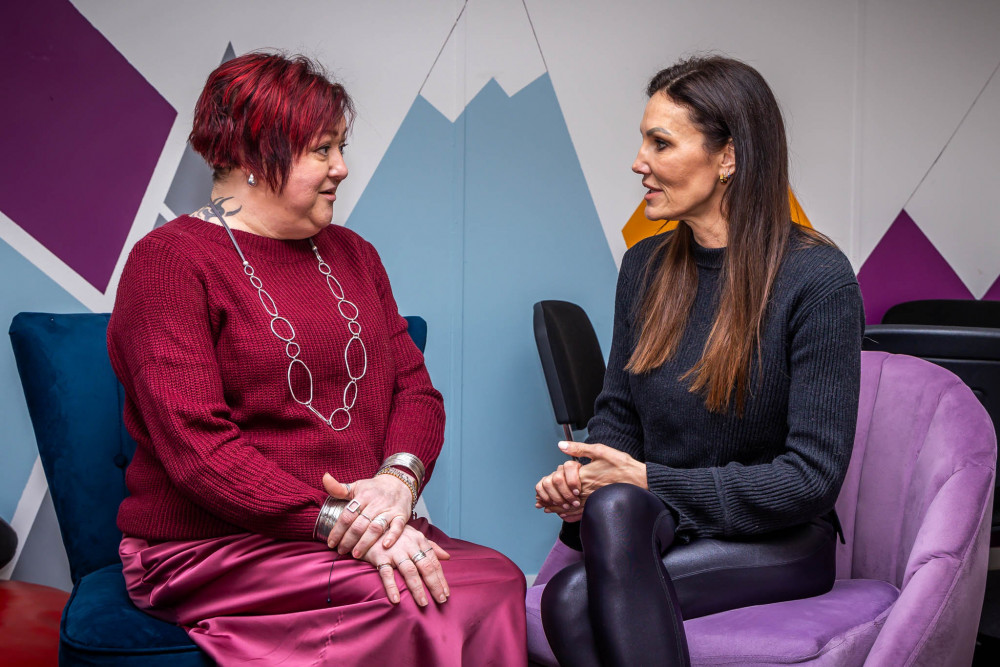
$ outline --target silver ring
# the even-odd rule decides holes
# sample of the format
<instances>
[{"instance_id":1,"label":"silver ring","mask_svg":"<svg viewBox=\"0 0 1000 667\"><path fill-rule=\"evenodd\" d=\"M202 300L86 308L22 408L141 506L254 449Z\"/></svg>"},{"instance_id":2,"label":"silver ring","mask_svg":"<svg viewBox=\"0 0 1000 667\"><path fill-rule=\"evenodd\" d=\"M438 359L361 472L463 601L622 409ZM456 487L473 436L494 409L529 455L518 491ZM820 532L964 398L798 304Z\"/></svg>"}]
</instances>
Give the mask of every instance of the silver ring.
<instances>
[{"instance_id":1,"label":"silver ring","mask_svg":"<svg viewBox=\"0 0 1000 667\"><path fill-rule=\"evenodd\" d=\"M360 516L364 518L370 522L372 522L372 519L362 512L361 511Z\"/></svg>"},{"instance_id":2,"label":"silver ring","mask_svg":"<svg viewBox=\"0 0 1000 667\"><path fill-rule=\"evenodd\" d=\"M418 551L417 553L413 555L411 559L413 563L416 563L425 558L426 558L426 553L422 551Z\"/></svg>"},{"instance_id":3,"label":"silver ring","mask_svg":"<svg viewBox=\"0 0 1000 667\"><path fill-rule=\"evenodd\" d=\"M361 507L359 501L353 498L345 507L346 510L353 513L357 513Z\"/></svg>"},{"instance_id":4,"label":"silver ring","mask_svg":"<svg viewBox=\"0 0 1000 667\"><path fill-rule=\"evenodd\" d=\"M381 571L382 568L386 568L393 569L393 565L389 562L385 562L380 564L376 566L377 571Z\"/></svg>"},{"instance_id":5,"label":"silver ring","mask_svg":"<svg viewBox=\"0 0 1000 667\"><path fill-rule=\"evenodd\" d=\"M385 519L383 515L380 515L371 521L373 523L381 526L382 530L385 531L388 527L388 523L386 519Z\"/></svg>"},{"instance_id":6,"label":"silver ring","mask_svg":"<svg viewBox=\"0 0 1000 667\"><path fill-rule=\"evenodd\" d=\"M344 484L348 494L350 494L352 485L351 483Z\"/></svg>"}]
</instances>

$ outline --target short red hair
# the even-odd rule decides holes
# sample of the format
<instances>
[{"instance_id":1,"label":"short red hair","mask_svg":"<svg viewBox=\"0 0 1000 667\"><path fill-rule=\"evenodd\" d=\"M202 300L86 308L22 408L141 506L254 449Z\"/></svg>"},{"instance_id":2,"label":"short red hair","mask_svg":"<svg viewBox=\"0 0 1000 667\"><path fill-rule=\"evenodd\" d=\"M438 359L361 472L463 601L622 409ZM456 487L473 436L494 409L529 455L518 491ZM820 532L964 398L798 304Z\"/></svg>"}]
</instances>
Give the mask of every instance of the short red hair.
<instances>
[{"instance_id":1,"label":"short red hair","mask_svg":"<svg viewBox=\"0 0 1000 667\"><path fill-rule=\"evenodd\" d=\"M225 62L210 74L195 108L193 127L189 140L192 146L212 167L217 177L235 167L245 169L279 193L285 185L294 159L306 150L317 135L333 127L344 117L350 125L354 114L353 103L342 85L331 81L319 65L301 55L289 57L274 53L252 52Z\"/></svg>"}]
</instances>

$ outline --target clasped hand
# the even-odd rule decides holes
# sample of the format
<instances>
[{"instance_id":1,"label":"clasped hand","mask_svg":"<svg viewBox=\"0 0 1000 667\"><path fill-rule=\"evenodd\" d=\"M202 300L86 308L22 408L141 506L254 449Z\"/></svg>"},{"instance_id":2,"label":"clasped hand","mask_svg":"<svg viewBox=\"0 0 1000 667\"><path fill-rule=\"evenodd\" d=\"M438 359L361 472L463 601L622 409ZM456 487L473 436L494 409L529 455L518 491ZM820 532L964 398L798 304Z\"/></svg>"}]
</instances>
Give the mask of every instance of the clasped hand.
<instances>
[{"instance_id":1,"label":"clasped hand","mask_svg":"<svg viewBox=\"0 0 1000 667\"><path fill-rule=\"evenodd\" d=\"M418 605L422 607L428 604L427 591L438 604L445 603L451 594L440 561L449 559L450 555L438 545L412 526L405 526L399 539L390 547L385 547L381 544L374 544L362 558L377 568L387 595L393 604L399 604L400 597L393 570L398 570L402 576L407 588Z\"/></svg>"},{"instance_id":2,"label":"clasped hand","mask_svg":"<svg viewBox=\"0 0 1000 667\"><path fill-rule=\"evenodd\" d=\"M624 452L605 445L563 441L559 443L560 449L569 456L591 459L590 463L583 465L574 459L562 464L552 473L542 478L536 485L536 508L541 508L547 513L557 513L564 521L573 522L580 520L588 497L598 489L613 483L628 483L647 488L645 465Z\"/></svg>"},{"instance_id":3,"label":"clasped hand","mask_svg":"<svg viewBox=\"0 0 1000 667\"><path fill-rule=\"evenodd\" d=\"M334 498L350 501L349 505L344 508L329 535L327 542L330 549L335 549L341 554L351 553L355 559L362 559L381 537L382 547L388 549L397 541L410 518L412 497L410 490L402 481L391 475L377 475L373 478L359 480L349 485L341 483L328 473L323 476L323 484L327 493Z\"/></svg>"},{"instance_id":4,"label":"clasped hand","mask_svg":"<svg viewBox=\"0 0 1000 667\"><path fill-rule=\"evenodd\" d=\"M342 554L350 552L352 557L368 562L377 568L387 595L394 604L400 603L400 596L393 571L398 570L417 604L424 607L428 604L427 590L437 603L444 603L450 594L440 561L449 559L450 555L438 545L407 523L410 517L412 496L408 488L402 481L391 475L379 475L347 485L337 481L330 473L323 476L324 488L330 496L355 503L342 511L328 538L328 546Z\"/></svg>"}]
</instances>

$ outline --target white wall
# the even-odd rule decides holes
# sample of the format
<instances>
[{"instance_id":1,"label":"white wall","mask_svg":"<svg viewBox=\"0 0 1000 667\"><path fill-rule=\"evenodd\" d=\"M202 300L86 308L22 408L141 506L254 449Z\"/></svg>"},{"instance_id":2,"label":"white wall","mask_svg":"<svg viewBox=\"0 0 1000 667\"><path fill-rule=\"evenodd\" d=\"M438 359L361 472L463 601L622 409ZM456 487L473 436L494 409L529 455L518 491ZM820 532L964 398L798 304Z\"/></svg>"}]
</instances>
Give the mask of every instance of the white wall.
<instances>
[{"instance_id":1,"label":"white wall","mask_svg":"<svg viewBox=\"0 0 1000 667\"><path fill-rule=\"evenodd\" d=\"M237 54L260 47L279 47L319 58L349 87L359 111L349 154L351 175L339 192L335 222L348 222L419 95L455 125L454 145L440 147L455 156L458 210L456 239L468 238L476 207L490 207L491 201L459 201L489 156L475 153L464 137L484 127L462 113L492 78L513 98L547 73L578 162L566 168L581 170L610 260L618 263L625 249L620 230L643 196L639 180L629 169L636 149L645 82L652 73L684 54L713 50L749 61L765 75L783 106L789 132L794 190L814 226L835 238L859 270L902 210L906 210L975 298L987 294L1000 272L996 206L989 194L1000 178L995 152L1000 146L1000 76L1000 3L989 0L862 0L838 2L823 0L694 1L690 0L468 0L352 2L134 1L75 0L74 6L177 111L107 289L94 286L24 230L28 221L10 219L0 203L0 241L20 260L0 266L0 311L8 316L22 309L109 309L128 248L162 217L177 214L164 204L181 162L195 100L207 73L216 66L230 42ZM430 504L453 534L481 536L480 521L492 530L491 545L514 552L525 571L535 572L556 529L552 519L516 508L517 523L505 523L505 500L462 493L462 478L476 473L461 462L477 460L502 440L503 422L475 426L493 434L479 442L462 419L478 399L470 360L463 357L462 299L477 298L474 293L441 298L455 301L451 319L431 323L431 339L449 329L448 345L435 349L431 376L448 389L450 462L440 473ZM27 540L43 497L29 482L31 464L0 472L0 506ZM534 445L514 450L522 469L509 493L530 500L530 483L559 457ZM529 369L525 378L489 379L500 396L523 394L528 383L542 415L549 409L538 373ZM403 229L412 222L407 201L396 201L385 191L384 226ZM495 183L496 196L516 197L524 176L515 159L510 158L509 178ZM48 571L33 561L30 578L66 586L65 563L55 559ZM63 293L35 301L24 276L35 271ZM532 225L555 238L575 233L566 221L548 213ZM19 389L8 352L0 357L0 390L15 398ZM463 243L425 237L428 247L446 247L456 267L465 262ZM3 443L3 449L31 459L34 443L25 437ZM28 434L26 411L11 397L6 417ZM534 353L520 341L494 351L522 361ZM392 261L414 248L380 247L392 276ZM558 432L545 423L533 425L541 442L554 442ZM594 320L606 342L609 302ZM52 175L72 179L72 167L53 160ZM556 269L575 260L555 250L549 254ZM9 3L0 18L17 19L20 10ZM35 530L51 535L55 528L48 517ZM24 26L44 37L44 25ZM479 285L466 275L466 291Z\"/></svg>"}]
</instances>

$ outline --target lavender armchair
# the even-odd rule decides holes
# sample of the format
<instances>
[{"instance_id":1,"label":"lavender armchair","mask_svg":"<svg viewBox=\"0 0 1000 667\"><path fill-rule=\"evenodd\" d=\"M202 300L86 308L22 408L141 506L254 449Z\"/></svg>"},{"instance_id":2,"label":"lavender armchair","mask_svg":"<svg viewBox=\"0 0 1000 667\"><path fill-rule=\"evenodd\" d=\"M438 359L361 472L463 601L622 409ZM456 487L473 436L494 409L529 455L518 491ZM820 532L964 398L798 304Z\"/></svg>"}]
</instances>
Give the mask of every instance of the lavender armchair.
<instances>
[{"instance_id":1,"label":"lavender armchair","mask_svg":"<svg viewBox=\"0 0 1000 667\"><path fill-rule=\"evenodd\" d=\"M913 357L864 351L858 423L851 466L836 506L848 541L838 551L838 579L832 591L813 598L733 610L684 622L693 665L780 665L805 663L817 665L942 666L971 664L987 571L988 543L996 459L996 439L991 420L970 389L947 370ZM527 596L529 653L534 663L557 665L545 640L538 611L542 589L554 573L580 557L557 542Z\"/></svg>"}]
</instances>

